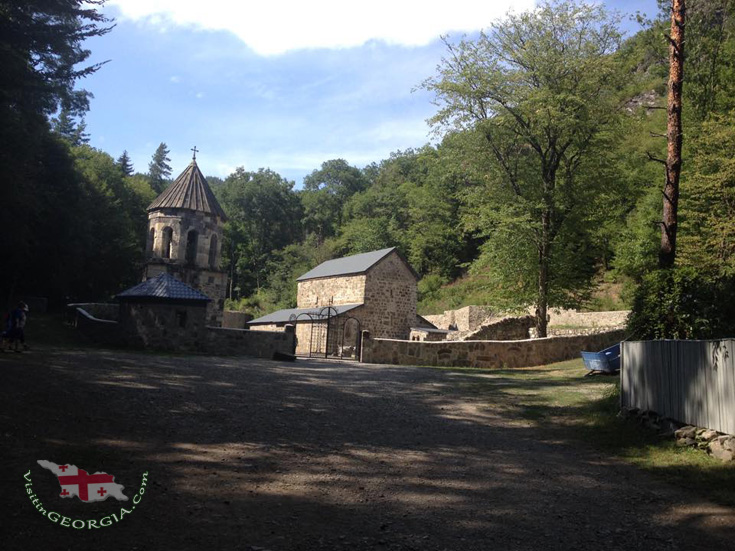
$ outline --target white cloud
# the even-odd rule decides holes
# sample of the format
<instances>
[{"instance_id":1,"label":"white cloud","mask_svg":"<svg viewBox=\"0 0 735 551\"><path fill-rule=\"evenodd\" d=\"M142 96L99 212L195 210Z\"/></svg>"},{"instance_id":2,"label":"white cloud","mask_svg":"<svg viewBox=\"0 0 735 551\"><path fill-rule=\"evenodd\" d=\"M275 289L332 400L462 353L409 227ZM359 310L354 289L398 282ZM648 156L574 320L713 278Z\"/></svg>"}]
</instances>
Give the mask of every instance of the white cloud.
<instances>
[{"instance_id":1,"label":"white cloud","mask_svg":"<svg viewBox=\"0 0 735 551\"><path fill-rule=\"evenodd\" d=\"M109 0L108 4L118 7L122 18L144 21L163 29L171 25L188 25L208 30L224 30L234 33L259 55L278 55L293 50L315 48L343 48L360 46L371 40L383 40L389 43L410 46L422 46L448 32L468 32L487 27L493 20L503 16L510 8L517 11L534 8L534 0L455 0L451 2L431 0L373 0L369 2L350 2L343 0L272 0L268 2L251 2L239 0L210 0L206 3L190 0Z\"/></svg>"}]
</instances>

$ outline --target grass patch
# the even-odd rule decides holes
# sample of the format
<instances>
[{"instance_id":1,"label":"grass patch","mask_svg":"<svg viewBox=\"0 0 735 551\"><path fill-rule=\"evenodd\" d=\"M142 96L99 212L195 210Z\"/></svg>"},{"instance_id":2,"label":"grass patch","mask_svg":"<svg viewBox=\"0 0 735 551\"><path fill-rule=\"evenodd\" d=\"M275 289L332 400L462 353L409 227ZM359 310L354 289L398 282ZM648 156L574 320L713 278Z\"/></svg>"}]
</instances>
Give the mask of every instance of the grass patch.
<instances>
[{"instance_id":1,"label":"grass patch","mask_svg":"<svg viewBox=\"0 0 735 551\"><path fill-rule=\"evenodd\" d=\"M704 497L725 505L735 506L735 465L722 463L701 450L677 447L673 438L662 436L632 421L618 418L619 404L619 378L615 376L584 377L587 372L581 360L574 360L546 366L520 369L483 370L475 382L469 383L466 390L487 400L488 407L499 410L507 416L559 431L560 435L585 442L607 453L639 467L675 485L686 488Z\"/></svg>"}]
</instances>

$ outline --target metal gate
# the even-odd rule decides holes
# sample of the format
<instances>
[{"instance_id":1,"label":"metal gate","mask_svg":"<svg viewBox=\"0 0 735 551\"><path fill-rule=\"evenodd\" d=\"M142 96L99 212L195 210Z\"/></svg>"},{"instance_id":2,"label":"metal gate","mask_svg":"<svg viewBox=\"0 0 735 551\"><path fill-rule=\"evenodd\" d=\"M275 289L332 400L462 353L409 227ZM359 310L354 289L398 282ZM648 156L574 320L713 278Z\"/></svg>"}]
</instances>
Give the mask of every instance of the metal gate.
<instances>
[{"instance_id":1,"label":"metal gate","mask_svg":"<svg viewBox=\"0 0 735 551\"><path fill-rule=\"evenodd\" d=\"M307 318L310 325L309 357L321 357L338 356L339 331L337 315L337 310L331 306L322 307L319 311L302 313L297 316L293 315L290 317L290 321L296 323L302 318Z\"/></svg>"}]
</instances>

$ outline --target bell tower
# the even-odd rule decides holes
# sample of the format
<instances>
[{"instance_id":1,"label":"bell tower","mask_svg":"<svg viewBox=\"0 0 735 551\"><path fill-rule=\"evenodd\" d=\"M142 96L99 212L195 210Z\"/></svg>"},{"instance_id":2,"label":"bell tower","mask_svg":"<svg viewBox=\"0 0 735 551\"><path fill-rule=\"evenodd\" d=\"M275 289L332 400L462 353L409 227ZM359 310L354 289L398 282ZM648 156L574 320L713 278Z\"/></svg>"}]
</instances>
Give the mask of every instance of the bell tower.
<instances>
[{"instance_id":1,"label":"bell tower","mask_svg":"<svg viewBox=\"0 0 735 551\"><path fill-rule=\"evenodd\" d=\"M227 218L196 163L196 147L192 161L184 171L148 208L148 220L147 257L144 280L166 273L199 290L213 300L207 305L206 323L221 326L227 283L226 273L220 269L223 223Z\"/></svg>"}]
</instances>

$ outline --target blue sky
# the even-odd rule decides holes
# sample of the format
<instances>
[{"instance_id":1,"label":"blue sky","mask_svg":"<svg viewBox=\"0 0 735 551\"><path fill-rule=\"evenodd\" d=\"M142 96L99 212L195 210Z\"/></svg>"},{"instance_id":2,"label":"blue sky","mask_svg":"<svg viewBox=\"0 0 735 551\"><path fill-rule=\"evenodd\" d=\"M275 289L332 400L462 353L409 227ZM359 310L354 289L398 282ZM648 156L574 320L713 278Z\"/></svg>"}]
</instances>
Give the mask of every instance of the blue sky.
<instances>
[{"instance_id":1,"label":"blue sky","mask_svg":"<svg viewBox=\"0 0 735 551\"><path fill-rule=\"evenodd\" d=\"M190 162L192 146L198 146L198 162L204 174L225 177L241 165L247 170L270 168L300 185L302 178L328 159L341 158L358 167L387 158L391 152L424 145L432 139L426 121L435 111L430 94L414 88L433 73L445 50L438 36L456 37L477 31L511 9L532 7L534 0L459 0L439 2L432 0L375 0L361 3L332 0L291 1L273 0L258 8L246 0L109 0L103 11L116 21L113 32L89 41L93 62L111 60L102 69L79 84L94 95L86 121L91 144L116 158L127 149L137 171L144 172L159 142L168 144L175 177ZM606 6L629 14L639 9L651 15L655 12L656 0L608 0Z\"/></svg>"}]
</instances>

